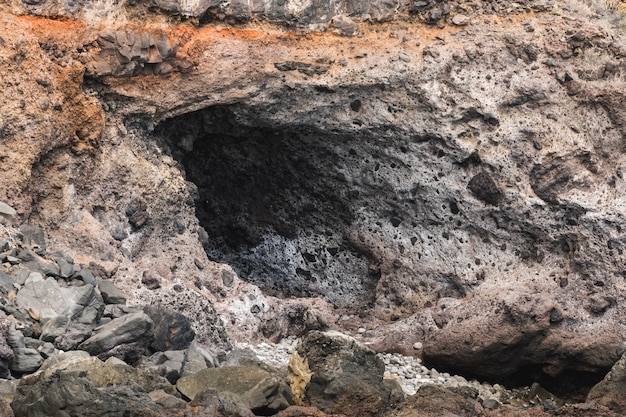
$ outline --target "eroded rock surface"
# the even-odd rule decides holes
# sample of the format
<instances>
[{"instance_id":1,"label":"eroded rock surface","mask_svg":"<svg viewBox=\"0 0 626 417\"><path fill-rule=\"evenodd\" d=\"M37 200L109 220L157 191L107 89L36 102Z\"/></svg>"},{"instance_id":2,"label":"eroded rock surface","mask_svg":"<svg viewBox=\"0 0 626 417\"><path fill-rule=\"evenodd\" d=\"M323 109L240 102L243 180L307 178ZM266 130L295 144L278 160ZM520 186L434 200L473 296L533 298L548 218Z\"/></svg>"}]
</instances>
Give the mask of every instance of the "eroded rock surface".
<instances>
[{"instance_id":1,"label":"eroded rock surface","mask_svg":"<svg viewBox=\"0 0 626 417\"><path fill-rule=\"evenodd\" d=\"M66 7L54 1L3 1L0 46L3 101L0 198L16 210L2 212L3 222L42 226L59 251L88 268L78 271L61 255L53 262L38 255L37 248L1 254L6 271L20 265L41 276L2 284L3 294L10 300L14 284L25 286L73 276L90 286L100 277L110 279L132 303L171 307L187 315L198 339L228 348L225 328L231 337L250 340L304 333L312 329L341 328L378 348L412 353L417 342L426 363L480 377L513 383L583 379L590 388L615 363L624 332L624 177L626 48L615 30L568 16L558 3L526 2L358 2L314 3L158 2L162 14L141 5L97 10L95 4ZM31 314L52 320L65 315L44 304ZM61 342L73 345L89 337L92 328ZM247 22L247 26L210 25L212 20ZM64 323L56 323L49 341L63 335ZM291 28L332 29L323 33L294 32ZM198 26L183 23L170 13L181 13ZM44 16L68 16L85 20L49 19Z\"/></svg>"}]
</instances>

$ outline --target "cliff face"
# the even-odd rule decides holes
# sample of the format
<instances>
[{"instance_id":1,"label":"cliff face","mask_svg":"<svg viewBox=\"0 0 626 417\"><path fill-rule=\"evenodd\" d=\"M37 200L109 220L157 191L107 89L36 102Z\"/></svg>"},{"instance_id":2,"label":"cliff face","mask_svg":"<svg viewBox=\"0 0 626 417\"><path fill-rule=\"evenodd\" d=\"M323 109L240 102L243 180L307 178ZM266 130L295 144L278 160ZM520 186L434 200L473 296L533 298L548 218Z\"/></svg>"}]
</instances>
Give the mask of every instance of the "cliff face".
<instances>
[{"instance_id":1,"label":"cliff face","mask_svg":"<svg viewBox=\"0 0 626 417\"><path fill-rule=\"evenodd\" d=\"M191 316L203 340L219 343L223 325L233 339L277 338L315 328L367 329L360 337L380 348L412 352L414 342L423 342L423 356L431 363L480 377L515 380L603 374L617 358L616 348L623 342L625 213L626 48L614 31L563 15L560 9L533 2L505 8L499 2L455 3L338 2L330 12L326 2L267 4L261 13L253 1L242 9L238 3L156 3L191 19L180 21L169 15L131 5L106 10L125 15L126 23L87 22L89 6L72 10L66 3L9 3L2 6L0 48L2 117L0 155L3 184L0 199L18 209L19 221L41 225L60 248L86 264L93 262L135 301L168 304ZM202 320L214 308L222 315L224 324ZM328 28L327 32L299 32L297 28Z\"/></svg>"}]
</instances>

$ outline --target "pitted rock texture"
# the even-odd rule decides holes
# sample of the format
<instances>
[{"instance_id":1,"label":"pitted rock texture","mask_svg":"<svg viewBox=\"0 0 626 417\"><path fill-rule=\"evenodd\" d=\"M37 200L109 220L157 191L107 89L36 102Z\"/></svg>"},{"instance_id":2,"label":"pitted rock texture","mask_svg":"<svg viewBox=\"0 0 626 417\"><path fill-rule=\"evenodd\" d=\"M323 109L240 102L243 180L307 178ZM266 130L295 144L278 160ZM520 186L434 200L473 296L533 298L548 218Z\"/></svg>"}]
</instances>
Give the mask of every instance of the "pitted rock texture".
<instances>
[{"instance_id":1,"label":"pitted rock texture","mask_svg":"<svg viewBox=\"0 0 626 417\"><path fill-rule=\"evenodd\" d=\"M427 8L429 26L422 16L376 25L360 24L358 37L341 37L331 32L304 34L253 22L242 27L165 25L163 16L146 14L146 29L116 28L116 33L159 33L152 25L160 26L172 51L167 55L148 42L148 56L155 47L161 59L187 60L191 70L146 75L134 69L121 78L90 71L89 65L109 48L94 47L104 30L76 21L14 16L1 11L3 87L0 97L4 103L0 173L6 180L0 198L16 208L14 222L41 225L57 246L81 263L98 269L126 294L129 302L172 306L191 318L198 338L227 346L224 327L236 338L257 339L321 328L365 329L360 338L386 350L411 351L416 342L422 343L425 362L484 378L518 380L586 375L591 386L612 366L623 336L624 193L625 84L626 48L614 31L555 13L513 13L535 5L523 2L510 11L497 2L486 3L455 19L451 3L438 3ZM46 2L24 7L46 16L57 6ZM143 43L129 62L148 64ZM132 45L116 39L114 56Z\"/></svg>"}]
</instances>

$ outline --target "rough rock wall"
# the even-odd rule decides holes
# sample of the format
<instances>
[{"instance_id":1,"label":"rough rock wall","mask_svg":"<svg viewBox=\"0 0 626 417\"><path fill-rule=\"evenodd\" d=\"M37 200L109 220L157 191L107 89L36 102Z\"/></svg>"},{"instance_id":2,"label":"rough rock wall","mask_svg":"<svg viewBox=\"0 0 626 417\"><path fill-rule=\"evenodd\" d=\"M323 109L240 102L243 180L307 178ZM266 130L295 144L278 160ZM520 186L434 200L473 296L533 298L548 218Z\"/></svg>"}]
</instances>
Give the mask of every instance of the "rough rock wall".
<instances>
[{"instance_id":1,"label":"rough rock wall","mask_svg":"<svg viewBox=\"0 0 626 417\"><path fill-rule=\"evenodd\" d=\"M626 47L613 32L553 13L484 15L482 9L457 17L440 14L439 26L424 26L423 17L376 25L358 24L359 37L340 37L330 33L298 33L252 24L244 28L200 27L149 22L111 32L105 27L2 14L2 64L6 72L2 101L9 104L3 115L2 169L7 184L0 197L18 208L21 220L39 224L74 257L97 265L136 301L171 304L193 317L199 334L207 340L223 340L223 330L212 309L219 310L232 337L273 337L327 326L366 330L361 337L384 348L410 350L414 342L424 342L423 356L434 363L484 377L516 376L528 369L554 377L572 371L603 372L617 359L615 348L623 341L624 169Z\"/></svg>"}]
</instances>

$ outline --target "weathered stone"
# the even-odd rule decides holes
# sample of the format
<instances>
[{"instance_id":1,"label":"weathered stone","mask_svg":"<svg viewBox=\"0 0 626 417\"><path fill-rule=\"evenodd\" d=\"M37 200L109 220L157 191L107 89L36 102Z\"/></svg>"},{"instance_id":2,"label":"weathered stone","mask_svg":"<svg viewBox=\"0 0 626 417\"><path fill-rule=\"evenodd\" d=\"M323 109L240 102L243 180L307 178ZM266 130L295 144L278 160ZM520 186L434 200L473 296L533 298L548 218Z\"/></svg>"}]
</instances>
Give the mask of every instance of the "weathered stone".
<instances>
[{"instance_id":1,"label":"weathered stone","mask_svg":"<svg viewBox=\"0 0 626 417\"><path fill-rule=\"evenodd\" d=\"M208 362L203 354L192 344L187 350L187 354L185 356L185 361L183 365L182 376L194 374L210 367L214 369L215 364L211 362L207 363Z\"/></svg>"},{"instance_id":2,"label":"weathered stone","mask_svg":"<svg viewBox=\"0 0 626 417\"><path fill-rule=\"evenodd\" d=\"M10 377L9 363L12 359L14 355L13 350L8 341L9 335L12 325L14 329L14 324L8 319L4 318L0 318L0 378L6 378Z\"/></svg>"},{"instance_id":3,"label":"weathered stone","mask_svg":"<svg viewBox=\"0 0 626 417\"><path fill-rule=\"evenodd\" d=\"M103 280L98 283L98 288L106 304L126 304L126 297L113 283L109 281Z\"/></svg>"},{"instance_id":4,"label":"weathered stone","mask_svg":"<svg viewBox=\"0 0 626 417\"><path fill-rule=\"evenodd\" d=\"M469 22L469 17L465 15L461 14L457 14L452 17L452 23L455 25L460 26L464 26L468 24Z\"/></svg>"},{"instance_id":5,"label":"weathered stone","mask_svg":"<svg viewBox=\"0 0 626 417\"><path fill-rule=\"evenodd\" d=\"M142 364L143 367L154 370L155 372L164 377L172 384L176 384L176 382L181 376L183 372L183 367L185 362L186 352L184 351L167 351L163 352L158 352L152 355L147 361Z\"/></svg>"},{"instance_id":6,"label":"weathered stone","mask_svg":"<svg viewBox=\"0 0 626 417\"><path fill-rule=\"evenodd\" d=\"M626 410L626 354L623 354L603 380L593 387L587 397L587 402L594 404L602 405L619 412Z\"/></svg>"},{"instance_id":7,"label":"weathered stone","mask_svg":"<svg viewBox=\"0 0 626 417\"><path fill-rule=\"evenodd\" d=\"M17 305L24 308L35 308L40 312L42 324L51 319L58 316L72 317L74 321L87 324L97 321L101 315L104 308L104 304L102 298L92 285L87 285L76 287L65 287L52 278L43 278L39 275L31 274L22 288L17 294Z\"/></svg>"},{"instance_id":8,"label":"weathered stone","mask_svg":"<svg viewBox=\"0 0 626 417\"><path fill-rule=\"evenodd\" d=\"M43 417L53 415L61 415L73 417L133 415L145 417L160 417L159 408L149 397L147 393L160 389L170 394L174 394L171 386L164 379L149 372L117 363L104 363L95 357L91 357L85 352L76 351L56 355L46 360L37 373L21 378L13 403L13 408L17 416Z\"/></svg>"},{"instance_id":9,"label":"weathered stone","mask_svg":"<svg viewBox=\"0 0 626 417\"><path fill-rule=\"evenodd\" d=\"M18 258L22 260L23 266L33 272L38 272L44 275L58 276L59 272L59 267L55 262L45 259L32 250L28 249L22 249L17 253Z\"/></svg>"},{"instance_id":10,"label":"weathered stone","mask_svg":"<svg viewBox=\"0 0 626 417\"><path fill-rule=\"evenodd\" d=\"M227 391L238 395L250 410L260 409L280 410L287 407L292 403L290 390L284 381L276 375L272 375L267 371L258 367L248 366L232 366L234 367L211 368L180 378L176 385L177 389L188 398L194 398L203 391L211 388L221 392Z\"/></svg>"},{"instance_id":11,"label":"weathered stone","mask_svg":"<svg viewBox=\"0 0 626 417\"><path fill-rule=\"evenodd\" d=\"M20 381L16 379L11 380L0 378L0 398L10 404L13 400L13 398L16 392L17 387ZM6 415L2 413L2 409L0 406L0 416Z\"/></svg>"},{"instance_id":12,"label":"weathered stone","mask_svg":"<svg viewBox=\"0 0 626 417\"><path fill-rule=\"evenodd\" d=\"M22 224L19 229L23 236L22 242L39 254L46 252L47 247L43 228L35 225L26 224Z\"/></svg>"},{"instance_id":13,"label":"weathered stone","mask_svg":"<svg viewBox=\"0 0 626 417\"><path fill-rule=\"evenodd\" d=\"M314 406L325 412L345 414L347 416L378 416L389 407L391 392L390 388L384 384L383 377L385 366L381 359L371 350L361 345L354 338L335 332L326 332L312 331L302 339L297 349L298 354L305 359L312 374L310 381L306 388L304 398L305 404Z\"/></svg>"},{"instance_id":14,"label":"weathered stone","mask_svg":"<svg viewBox=\"0 0 626 417\"><path fill-rule=\"evenodd\" d=\"M231 392L226 391L220 392L214 388L209 388L202 391L196 395L189 405L195 409L203 409L208 416L220 415L238 417L254 417L255 415L237 395Z\"/></svg>"},{"instance_id":15,"label":"weathered stone","mask_svg":"<svg viewBox=\"0 0 626 417\"><path fill-rule=\"evenodd\" d=\"M16 210L12 208L12 207L5 203L0 201L0 218L1 222L0 223L5 223L11 225L15 220L17 214Z\"/></svg>"},{"instance_id":16,"label":"weathered stone","mask_svg":"<svg viewBox=\"0 0 626 417\"><path fill-rule=\"evenodd\" d=\"M97 278L90 270L85 268L82 268L77 272L72 275L73 280L74 279L78 279L82 281L86 284L93 286L97 285L100 279L99 277Z\"/></svg>"},{"instance_id":17,"label":"weathered stone","mask_svg":"<svg viewBox=\"0 0 626 417\"><path fill-rule=\"evenodd\" d=\"M6 295L7 294L11 291L16 291L16 288L14 284L16 283L15 279L10 275L0 271L0 292L1 292Z\"/></svg>"},{"instance_id":18,"label":"weathered stone","mask_svg":"<svg viewBox=\"0 0 626 417\"><path fill-rule=\"evenodd\" d=\"M158 275L151 271L145 271L142 273L142 277L141 282L149 289L153 290L157 289L161 287L161 279Z\"/></svg>"},{"instance_id":19,"label":"weathered stone","mask_svg":"<svg viewBox=\"0 0 626 417\"><path fill-rule=\"evenodd\" d=\"M56 258L56 262L59 267L59 276L62 278L67 278L71 277L74 272L74 265L66 260L61 258Z\"/></svg>"},{"instance_id":20,"label":"weathered stone","mask_svg":"<svg viewBox=\"0 0 626 417\"><path fill-rule=\"evenodd\" d=\"M4 417L14 417L14 414L9 402L8 402L3 398L0 397L0 414Z\"/></svg>"},{"instance_id":21,"label":"weathered stone","mask_svg":"<svg viewBox=\"0 0 626 417\"><path fill-rule=\"evenodd\" d=\"M119 345L145 340L147 344L152 338L152 334L153 322L148 315L142 312L137 312L115 319L108 323L95 329L93 335L78 346L79 349L86 351L93 355L97 355L108 351Z\"/></svg>"},{"instance_id":22,"label":"weathered stone","mask_svg":"<svg viewBox=\"0 0 626 417\"><path fill-rule=\"evenodd\" d=\"M18 374L31 373L37 370L43 364L43 359L39 352L35 349L29 348L17 348L13 349L14 355L8 367L14 372Z\"/></svg>"},{"instance_id":23,"label":"weathered stone","mask_svg":"<svg viewBox=\"0 0 626 417\"><path fill-rule=\"evenodd\" d=\"M151 319L154 324L154 340L150 346L156 351L177 350L186 349L194 338L195 334L188 319L183 315L173 311L158 307L146 306L144 311Z\"/></svg>"},{"instance_id":24,"label":"weathered stone","mask_svg":"<svg viewBox=\"0 0 626 417\"><path fill-rule=\"evenodd\" d=\"M475 175L470 181L467 188L479 199L491 205L498 205L501 199L502 193L498 188L495 182L490 175L483 171Z\"/></svg>"}]
</instances>

